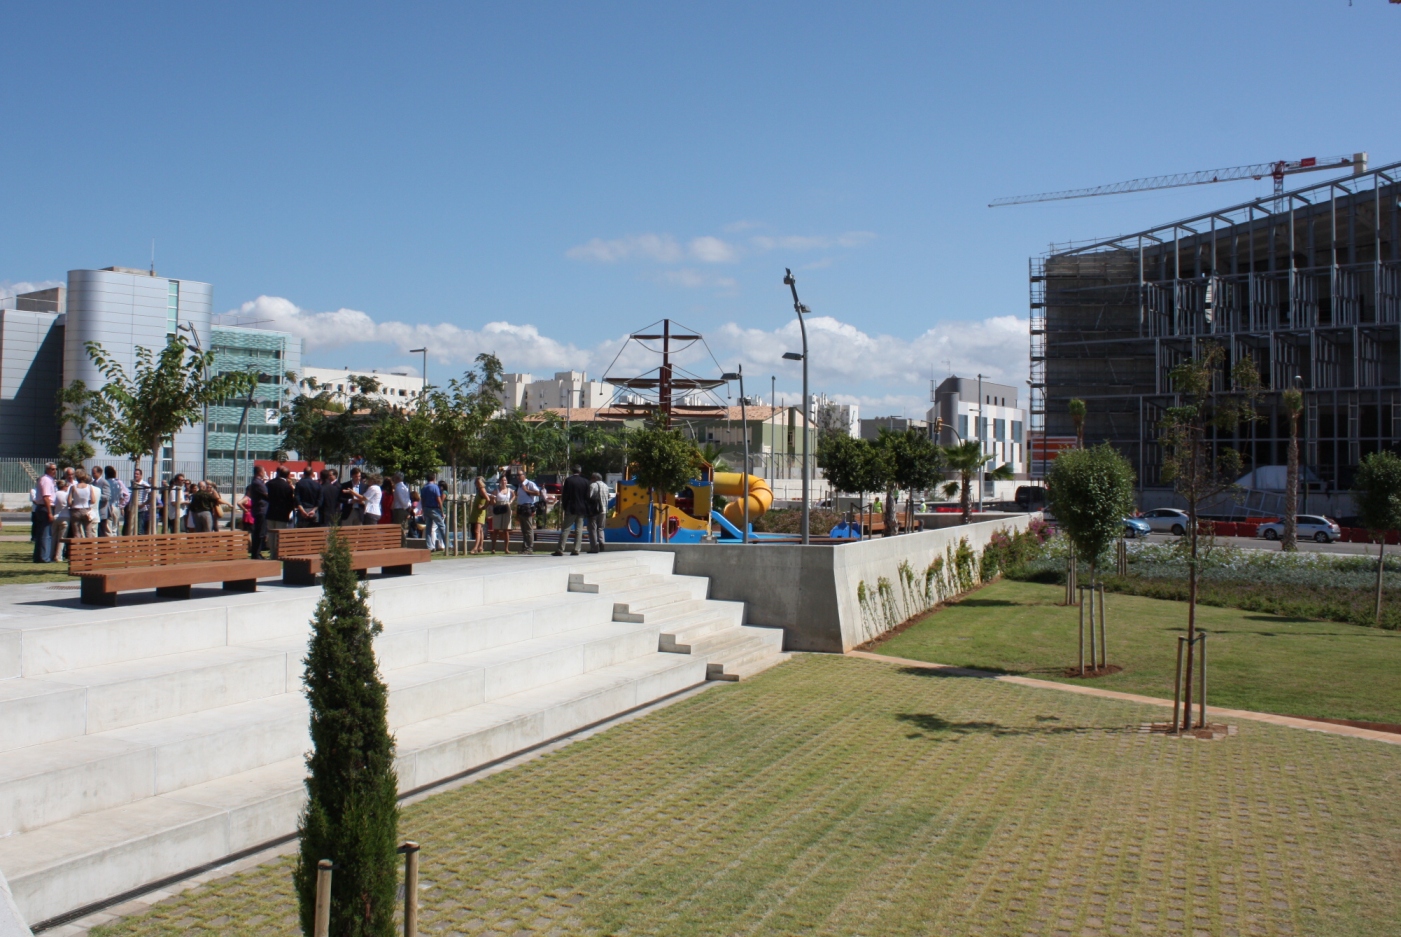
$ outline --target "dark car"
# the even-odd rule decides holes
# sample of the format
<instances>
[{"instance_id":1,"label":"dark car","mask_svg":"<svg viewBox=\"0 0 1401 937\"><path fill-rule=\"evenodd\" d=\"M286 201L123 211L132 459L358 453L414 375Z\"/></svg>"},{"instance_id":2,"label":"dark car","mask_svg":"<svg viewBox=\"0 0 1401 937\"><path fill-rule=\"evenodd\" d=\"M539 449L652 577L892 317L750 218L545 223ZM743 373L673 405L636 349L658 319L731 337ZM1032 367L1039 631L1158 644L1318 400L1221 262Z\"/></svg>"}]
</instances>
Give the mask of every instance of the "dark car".
<instances>
[{"instance_id":1,"label":"dark car","mask_svg":"<svg viewBox=\"0 0 1401 937\"><path fill-rule=\"evenodd\" d=\"M1039 486L1018 486L1015 495L1015 502L1022 511L1041 511L1046 505L1046 488Z\"/></svg>"}]
</instances>

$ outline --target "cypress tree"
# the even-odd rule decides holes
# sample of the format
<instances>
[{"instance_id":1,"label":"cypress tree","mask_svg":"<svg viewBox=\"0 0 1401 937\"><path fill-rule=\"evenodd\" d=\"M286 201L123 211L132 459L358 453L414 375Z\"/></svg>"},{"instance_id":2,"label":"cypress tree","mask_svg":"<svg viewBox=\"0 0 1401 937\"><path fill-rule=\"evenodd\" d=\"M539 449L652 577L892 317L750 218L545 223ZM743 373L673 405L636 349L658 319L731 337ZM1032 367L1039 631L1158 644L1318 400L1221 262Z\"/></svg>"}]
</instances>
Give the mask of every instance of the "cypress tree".
<instances>
[{"instance_id":1,"label":"cypress tree","mask_svg":"<svg viewBox=\"0 0 1401 937\"><path fill-rule=\"evenodd\" d=\"M394 769L394 743L387 724L387 689L379 677L372 641L383 625L369 615L367 587L357 582L346 541L332 528L323 557L323 595L316 610L303 680L309 703L312 750L307 757L307 803L299 823L300 855L294 877L303 934L313 934L317 864L321 858L334 861L330 929L332 937L390 937L394 932L393 918L397 886L397 779Z\"/></svg>"}]
</instances>

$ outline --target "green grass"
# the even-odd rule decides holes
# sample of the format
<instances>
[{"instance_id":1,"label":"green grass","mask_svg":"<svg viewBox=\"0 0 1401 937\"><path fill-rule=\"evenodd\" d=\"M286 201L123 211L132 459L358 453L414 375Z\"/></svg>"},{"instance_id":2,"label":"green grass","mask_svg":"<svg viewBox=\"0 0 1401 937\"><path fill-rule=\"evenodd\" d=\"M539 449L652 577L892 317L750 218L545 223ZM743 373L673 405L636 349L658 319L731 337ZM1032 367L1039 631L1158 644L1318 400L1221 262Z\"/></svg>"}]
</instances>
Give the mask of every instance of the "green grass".
<instances>
[{"instance_id":1,"label":"green grass","mask_svg":"<svg viewBox=\"0 0 1401 937\"><path fill-rule=\"evenodd\" d=\"M34 564L33 559L33 543L26 540L22 542L0 541L0 585L45 582L66 581L71 579L67 573L67 563L63 561L50 564ZM18 533L28 534L28 524L20 531L16 529L19 525L6 525L2 531L9 536Z\"/></svg>"},{"instance_id":2,"label":"green grass","mask_svg":"<svg viewBox=\"0 0 1401 937\"><path fill-rule=\"evenodd\" d=\"M873 650L893 656L1028 675L1171 699L1176 666L1176 635L1186 631L1186 603L1109 593L1106 598L1109 662L1125 668L1119 673L1084 681L1064 677L1064 668L1077 663L1078 608L1061 607L1064 587L1002 580L983 588L958 603L933 612ZM1300 716L1319 716L1401 724L1401 632L1223 608L1198 606L1197 625L1208 632L1208 704Z\"/></svg>"},{"instance_id":3,"label":"green grass","mask_svg":"<svg viewBox=\"0 0 1401 937\"><path fill-rule=\"evenodd\" d=\"M400 834L422 843L421 934L722 935L1326 934L1332 937L1394 933L1401 916L1401 880L1394 872L1401 849L1400 746L1245 722L1236 736L1208 743L1140 733L1138 725L1162 716L1160 708L921 671L840 656L804 655L752 680L714 689L536 760L406 808ZM289 861L282 860L178 894L142 915L96 929L94 937L296 934Z\"/></svg>"}]
</instances>

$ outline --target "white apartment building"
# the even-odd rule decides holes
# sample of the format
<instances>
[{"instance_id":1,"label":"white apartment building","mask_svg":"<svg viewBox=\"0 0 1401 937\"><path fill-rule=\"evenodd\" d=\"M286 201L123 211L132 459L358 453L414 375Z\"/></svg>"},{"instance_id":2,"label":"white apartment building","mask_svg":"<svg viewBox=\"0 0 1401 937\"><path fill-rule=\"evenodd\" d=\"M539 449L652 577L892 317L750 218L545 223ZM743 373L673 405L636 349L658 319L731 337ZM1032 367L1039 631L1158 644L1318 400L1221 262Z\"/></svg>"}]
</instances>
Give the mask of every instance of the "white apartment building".
<instances>
[{"instance_id":1,"label":"white apartment building","mask_svg":"<svg viewBox=\"0 0 1401 937\"><path fill-rule=\"evenodd\" d=\"M370 396L378 398L391 405L409 409L415 409L423 392L424 381L422 377L400 373L371 370L335 369L315 367L303 367L301 374L302 379L301 394L314 395L324 389L329 391L333 399L341 403L347 403L359 390L356 380L359 376L370 376L379 382L379 390ZM311 390L308 379L315 381L317 390Z\"/></svg>"},{"instance_id":2,"label":"white apartment building","mask_svg":"<svg viewBox=\"0 0 1401 937\"><path fill-rule=\"evenodd\" d=\"M508 409L518 409L531 413L548 408L568 408L572 407L599 408L609 405L613 397L613 388L602 382L589 380L585 371L555 372L553 379L536 380L530 373L508 373L503 375L504 390L502 396L503 406Z\"/></svg>"},{"instance_id":3,"label":"white apartment building","mask_svg":"<svg viewBox=\"0 0 1401 937\"><path fill-rule=\"evenodd\" d=\"M932 391L933 405L926 413L930 425L941 419L943 427L937 442L948 445L971 439L981 440L984 453L994 456L996 465L1010 464L1016 473L1026 472L1026 439L1027 411L1018 406L1017 389L1013 386L953 376L946 379Z\"/></svg>"}]
</instances>

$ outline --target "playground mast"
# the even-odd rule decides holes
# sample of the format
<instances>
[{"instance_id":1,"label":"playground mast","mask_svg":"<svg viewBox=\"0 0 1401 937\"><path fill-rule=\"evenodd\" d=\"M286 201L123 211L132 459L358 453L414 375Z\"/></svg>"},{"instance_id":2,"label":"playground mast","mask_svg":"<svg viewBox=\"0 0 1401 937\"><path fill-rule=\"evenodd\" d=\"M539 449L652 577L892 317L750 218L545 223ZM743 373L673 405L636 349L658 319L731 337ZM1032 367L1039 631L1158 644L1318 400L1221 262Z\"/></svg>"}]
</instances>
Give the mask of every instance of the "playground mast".
<instances>
[{"instance_id":1,"label":"playground mast","mask_svg":"<svg viewBox=\"0 0 1401 937\"><path fill-rule=\"evenodd\" d=\"M657 395L656 409L660 411L665 426L670 426L672 416L679 406L673 402L675 391L708 391L722 385L725 381L689 376L676 376L677 367L672 362L673 354L698 341L703 341L702 335L675 331L671 319L662 319L660 333L636 333L629 335L629 339L641 342L661 340L662 363L655 378L646 375L624 378L605 377L604 381L612 385L632 390L655 391ZM712 416L718 407L683 407L679 409L694 411L696 416ZM683 375L690 375L683 367L679 369ZM680 348L673 347L678 342L686 343Z\"/></svg>"}]
</instances>

